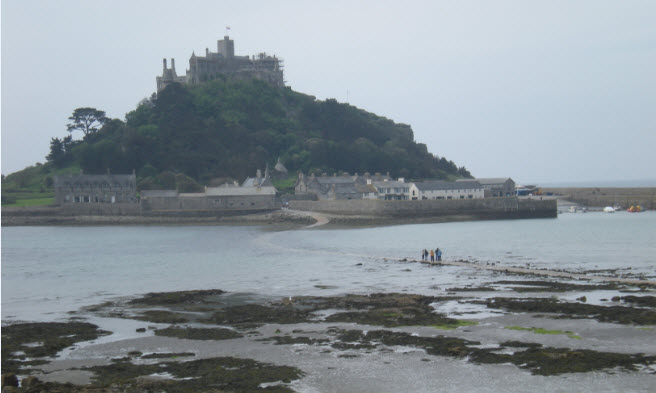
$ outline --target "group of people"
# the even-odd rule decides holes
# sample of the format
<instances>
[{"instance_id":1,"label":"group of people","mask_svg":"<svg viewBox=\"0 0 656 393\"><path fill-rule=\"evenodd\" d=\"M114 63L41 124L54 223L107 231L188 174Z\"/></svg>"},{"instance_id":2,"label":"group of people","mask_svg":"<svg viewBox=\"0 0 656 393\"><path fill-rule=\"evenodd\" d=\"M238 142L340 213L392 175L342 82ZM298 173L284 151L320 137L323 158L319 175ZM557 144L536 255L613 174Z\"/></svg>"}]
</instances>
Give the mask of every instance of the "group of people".
<instances>
[{"instance_id":1,"label":"group of people","mask_svg":"<svg viewBox=\"0 0 656 393\"><path fill-rule=\"evenodd\" d=\"M422 261L428 261L429 255L430 257L430 261L432 262L436 260L437 257L437 261L441 261L442 253L442 252L438 247L434 250L430 249L432 250L429 251L425 249L422 252Z\"/></svg>"}]
</instances>

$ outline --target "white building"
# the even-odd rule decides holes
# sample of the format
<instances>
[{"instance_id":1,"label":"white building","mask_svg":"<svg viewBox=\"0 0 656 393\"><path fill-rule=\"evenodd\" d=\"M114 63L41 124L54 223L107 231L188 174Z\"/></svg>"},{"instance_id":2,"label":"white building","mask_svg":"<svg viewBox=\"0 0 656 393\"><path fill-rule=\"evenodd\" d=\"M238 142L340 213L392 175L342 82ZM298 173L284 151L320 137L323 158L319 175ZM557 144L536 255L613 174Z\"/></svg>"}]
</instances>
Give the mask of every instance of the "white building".
<instances>
[{"instance_id":1,"label":"white building","mask_svg":"<svg viewBox=\"0 0 656 393\"><path fill-rule=\"evenodd\" d=\"M410 200L417 200L446 199L475 199L484 198L484 188L478 181L460 181L456 182L438 181L426 181L424 182L412 183L410 186Z\"/></svg>"},{"instance_id":2,"label":"white building","mask_svg":"<svg viewBox=\"0 0 656 393\"><path fill-rule=\"evenodd\" d=\"M383 181L372 181L371 183L377 191L378 199L385 200L409 200L410 184L404 182L404 181L401 177L398 181L389 180Z\"/></svg>"}]
</instances>

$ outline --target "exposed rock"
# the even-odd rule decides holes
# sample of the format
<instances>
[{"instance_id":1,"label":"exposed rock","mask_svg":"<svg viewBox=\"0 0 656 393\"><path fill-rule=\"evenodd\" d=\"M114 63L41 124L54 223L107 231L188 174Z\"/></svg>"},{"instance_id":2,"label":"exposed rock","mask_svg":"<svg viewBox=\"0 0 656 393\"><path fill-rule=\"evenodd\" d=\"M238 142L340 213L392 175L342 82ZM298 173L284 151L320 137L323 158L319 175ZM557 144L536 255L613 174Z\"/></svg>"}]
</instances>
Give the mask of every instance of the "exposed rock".
<instances>
[{"instance_id":1,"label":"exposed rock","mask_svg":"<svg viewBox=\"0 0 656 393\"><path fill-rule=\"evenodd\" d=\"M18 387L18 380L15 374L13 373L5 373L7 374L2 374L1 379L1 387L3 388L9 386Z\"/></svg>"},{"instance_id":2,"label":"exposed rock","mask_svg":"<svg viewBox=\"0 0 656 393\"><path fill-rule=\"evenodd\" d=\"M28 376L21 381L21 387L24 388L32 388L36 386L37 385L41 384L40 380L34 376Z\"/></svg>"}]
</instances>

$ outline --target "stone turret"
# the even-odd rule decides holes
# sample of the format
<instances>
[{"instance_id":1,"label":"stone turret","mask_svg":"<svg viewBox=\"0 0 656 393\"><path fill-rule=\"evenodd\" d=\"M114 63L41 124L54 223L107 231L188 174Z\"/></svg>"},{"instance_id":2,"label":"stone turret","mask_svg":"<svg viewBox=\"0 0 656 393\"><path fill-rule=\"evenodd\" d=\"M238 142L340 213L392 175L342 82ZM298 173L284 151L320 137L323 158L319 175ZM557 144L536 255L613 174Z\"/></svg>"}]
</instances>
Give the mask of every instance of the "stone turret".
<instances>
[{"instance_id":1,"label":"stone turret","mask_svg":"<svg viewBox=\"0 0 656 393\"><path fill-rule=\"evenodd\" d=\"M234 41L229 38L229 36L224 36L224 39L217 42L217 47L218 53L222 55L226 58L233 58L234 56Z\"/></svg>"}]
</instances>

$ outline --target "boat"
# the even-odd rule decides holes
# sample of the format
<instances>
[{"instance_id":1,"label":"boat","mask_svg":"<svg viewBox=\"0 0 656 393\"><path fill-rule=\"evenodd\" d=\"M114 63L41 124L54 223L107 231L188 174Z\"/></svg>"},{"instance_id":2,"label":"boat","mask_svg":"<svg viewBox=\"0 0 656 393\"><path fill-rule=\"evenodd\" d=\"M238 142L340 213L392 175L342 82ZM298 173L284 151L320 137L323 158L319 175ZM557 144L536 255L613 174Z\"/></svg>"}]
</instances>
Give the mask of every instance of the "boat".
<instances>
[{"instance_id":1,"label":"boat","mask_svg":"<svg viewBox=\"0 0 656 393\"><path fill-rule=\"evenodd\" d=\"M627 209L627 212L635 213L642 212L645 210L639 205L635 205L637 206L631 206L631 207Z\"/></svg>"},{"instance_id":2,"label":"boat","mask_svg":"<svg viewBox=\"0 0 656 393\"><path fill-rule=\"evenodd\" d=\"M615 208L611 206L606 206L608 207L604 207L603 212L606 213L613 213L617 210Z\"/></svg>"}]
</instances>

